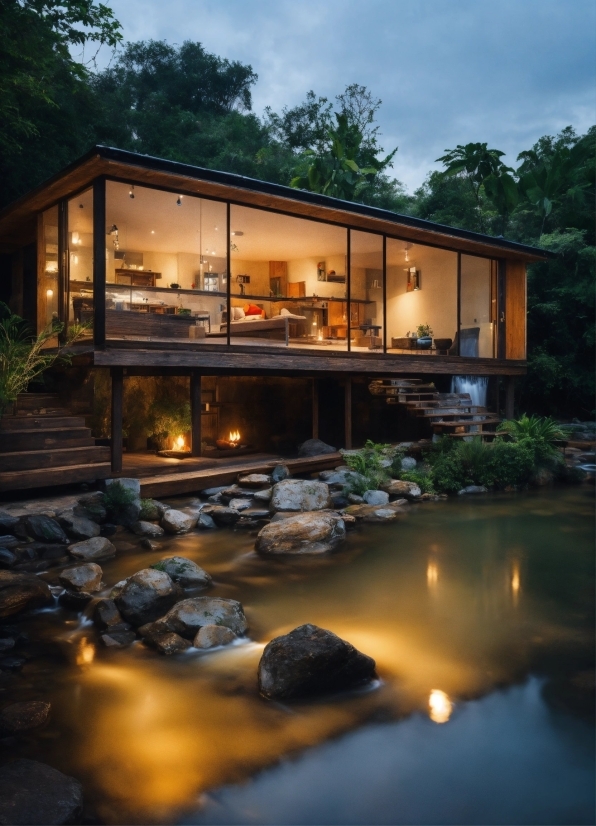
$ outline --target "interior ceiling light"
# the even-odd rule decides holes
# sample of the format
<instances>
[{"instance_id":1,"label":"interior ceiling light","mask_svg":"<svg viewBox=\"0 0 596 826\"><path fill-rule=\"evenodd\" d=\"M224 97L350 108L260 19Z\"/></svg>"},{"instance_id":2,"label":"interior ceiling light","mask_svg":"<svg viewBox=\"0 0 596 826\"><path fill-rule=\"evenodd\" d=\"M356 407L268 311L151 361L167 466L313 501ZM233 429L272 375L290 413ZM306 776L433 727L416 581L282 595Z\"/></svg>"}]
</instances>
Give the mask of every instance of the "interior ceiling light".
<instances>
[{"instance_id":1,"label":"interior ceiling light","mask_svg":"<svg viewBox=\"0 0 596 826\"><path fill-rule=\"evenodd\" d=\"M135 197L134 192L134 185L130 185L129 193L129 197L132 199L136 198Z\"/></svg>"}]
</instances>

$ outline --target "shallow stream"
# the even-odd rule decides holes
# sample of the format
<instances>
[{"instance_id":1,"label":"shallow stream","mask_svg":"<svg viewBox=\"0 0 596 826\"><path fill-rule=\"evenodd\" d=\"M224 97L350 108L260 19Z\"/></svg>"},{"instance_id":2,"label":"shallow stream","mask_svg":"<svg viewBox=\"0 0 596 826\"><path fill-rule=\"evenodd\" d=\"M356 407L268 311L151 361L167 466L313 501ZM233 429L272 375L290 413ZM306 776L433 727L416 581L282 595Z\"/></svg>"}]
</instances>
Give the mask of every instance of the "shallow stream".
<instances>
[{"instance_id":1,"label":"shallow stream","mask_svg":"<svg viewBox=\"0 0 596 826\"><path fill-rule=\"evenodd\" d=\"M159 552L144 552L130 536L121 539L118 558L102 563L107 593L116 582L168 554L188 555L213 575L215 586L209 593L242 601L249 623L250 640L223 650L165 658L137 643L127 650L108 650L99 644L91 622L58 608L38 613L27 624L31 637L50 642L0 693L0 705L11 699L51 699L53 710L49 726L9 744L13 754L42 760L83 781L89 823L275 823L279 824L594 823L593 653L594 649L594 488L585 487L476 497L413 506L397 525L366 525L350 533L344 548L326 559L263 561L252 553L254 535L226 530L163 540ZM259 697L255 669L266 641L307 621L330 629L376 659L380 683L364 692L285 706Z\"/></svg>"}]
</instances>

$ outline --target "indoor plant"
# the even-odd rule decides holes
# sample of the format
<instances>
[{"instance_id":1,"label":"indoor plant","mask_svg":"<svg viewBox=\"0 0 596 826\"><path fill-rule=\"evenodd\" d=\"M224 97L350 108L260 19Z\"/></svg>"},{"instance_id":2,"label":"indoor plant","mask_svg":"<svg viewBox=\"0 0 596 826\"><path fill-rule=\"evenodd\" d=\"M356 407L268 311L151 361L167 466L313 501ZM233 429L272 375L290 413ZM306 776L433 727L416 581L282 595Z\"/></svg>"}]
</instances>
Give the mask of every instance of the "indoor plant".
<instances>
[{"instance_id":1,"label":"indoor plant","mask_svg":"<svg viewBox=\"0 0 596 826\"><path fill-rule=\"evenodd\" d=\"M430 349L432 345L432 339L433 331L429 324L421 324L416 328L417 340L417 347L420 349Z\"/></svg>"}]
</instances>

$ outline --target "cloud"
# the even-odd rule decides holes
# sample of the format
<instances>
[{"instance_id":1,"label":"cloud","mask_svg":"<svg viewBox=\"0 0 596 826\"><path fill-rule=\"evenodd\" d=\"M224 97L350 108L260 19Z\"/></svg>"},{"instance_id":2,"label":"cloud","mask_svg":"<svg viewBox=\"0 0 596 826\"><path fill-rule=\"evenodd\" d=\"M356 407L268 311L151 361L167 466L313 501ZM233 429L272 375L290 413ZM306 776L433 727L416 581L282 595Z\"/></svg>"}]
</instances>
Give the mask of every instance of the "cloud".
<instances>
[{"instance_id":1,"label":"cloud","mask_svg":"<svg viewBox=\"0 0 596 826\"><path fill-rule=\"evenodd\" d=\"M363 84L384 101L379 116L385 150L399 146L393 172L411 189L420 184L444 148L471 141L485 141L507 153L506 161L513 165L517 154L545 134L553 134L571 123L581 133L596 120L596 4L591 0L523 0L495 0L486 3L475 0L285 0L133 0L112 0L111 5L123 25L125 40L162 39L179 44L187 39L200 41L211 53L250 64L260 77L253 91L253 109L259 115L267 105L276 110L301 103L309 89L332 99L350 83Z\"/></svg>"}]
</instances>

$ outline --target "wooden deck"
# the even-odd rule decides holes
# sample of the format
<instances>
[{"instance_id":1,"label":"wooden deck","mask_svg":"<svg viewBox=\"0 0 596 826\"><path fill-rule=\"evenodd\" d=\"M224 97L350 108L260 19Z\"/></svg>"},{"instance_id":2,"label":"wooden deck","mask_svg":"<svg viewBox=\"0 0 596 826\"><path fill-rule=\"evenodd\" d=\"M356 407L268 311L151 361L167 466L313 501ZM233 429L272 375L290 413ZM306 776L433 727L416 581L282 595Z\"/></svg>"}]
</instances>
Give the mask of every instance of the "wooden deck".
<instances>
[{"instance_id":1,"label":"wooden deck","mask_svg":"<svg viewBox=\"0 0 596 826\"><path fill-rule=\"evenodd\" d=\"M256 454L236 458L212 460L204 459L194 459L174 460L140 454L125 455L122 473L117 475L140 478L142 498L150 498L192 493L211 487L230 484L236 481L239 474L256 473L268 473L279 463L285 464L293 475L310 473L333 468L343 461L340 452L313 457L288 459L281 456L270 454ZM162 462L157 464L156 459Z\"/></svg>"}]
</instances>

